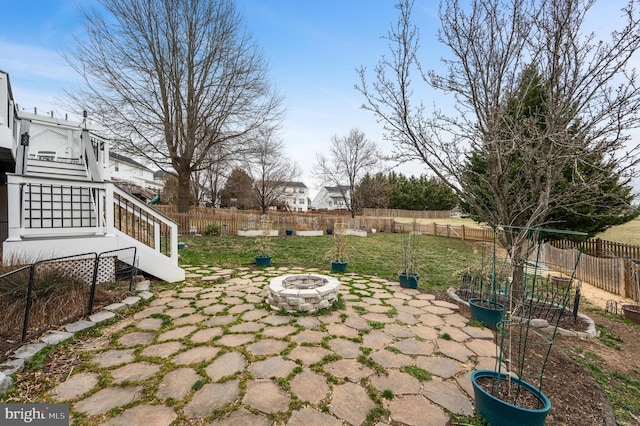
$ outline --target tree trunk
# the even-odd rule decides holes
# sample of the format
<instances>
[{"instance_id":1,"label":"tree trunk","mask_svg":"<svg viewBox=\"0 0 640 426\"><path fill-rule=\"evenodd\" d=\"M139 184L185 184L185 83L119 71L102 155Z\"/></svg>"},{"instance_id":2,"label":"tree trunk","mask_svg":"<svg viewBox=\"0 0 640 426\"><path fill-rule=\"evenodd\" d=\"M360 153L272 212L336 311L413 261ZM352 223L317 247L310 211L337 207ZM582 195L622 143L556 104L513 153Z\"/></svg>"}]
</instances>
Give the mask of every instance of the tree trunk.
<instances>
[{"instance_id":1,"label":"tree trunk","mask_svg":"<svg viewBox=\"0 0 640 426\"><path fill-rule=\"evenodd\" d=\"M188 233L190 228L189 212L190 202L190 173L180 172L178 176L177 211L181 218L180 227L179 232L183 234Z\"/></svg>"},{"instance_id":2,"label":"tree trunk","mask_svg":"<svg viewBox=\"0 0 640 426\"><path fill-rule=\"evenodd\" d=\"M190 204L190 173L179 172L178 181L177 207L178 213L188 213Z\"/></svg>"},{"instance_id":3,"label":"tree trunk","mask_svg":"<svg viewBox=\"0 0 640 426\"><path fill-rule=\"evenodd\" d=\"M513 239L513 245L511 251L512 279L509 291L510 293L510 300L515 304L522 303L524 295L525 273L525 265L526 259L523 255L524 247L519 235Z\"/></svg>"}]
</instances>

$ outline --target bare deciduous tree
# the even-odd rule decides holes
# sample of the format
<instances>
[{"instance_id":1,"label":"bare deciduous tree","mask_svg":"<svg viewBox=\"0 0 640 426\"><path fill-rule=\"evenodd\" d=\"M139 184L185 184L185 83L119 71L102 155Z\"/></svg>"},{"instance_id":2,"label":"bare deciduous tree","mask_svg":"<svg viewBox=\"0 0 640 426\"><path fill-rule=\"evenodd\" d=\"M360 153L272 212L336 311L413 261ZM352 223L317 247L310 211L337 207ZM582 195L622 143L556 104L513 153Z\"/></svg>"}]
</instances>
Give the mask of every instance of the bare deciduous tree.
<instances>
[{"instance_id":1,"label":"bare deciduous tree","mask_svg":"<svg viewBox=\"0 0 640 426\"><path fill-rule=\"evenodd\" d=\"M244 28L232 0L99 0L99 8L84 9L86 37L78 41L76 50L68 60L83 78L87 87L71 96L74 102L90 112L92 119L99 121L111 132L117 149L152 162L166 172L177 176L179 188L177 207L180 212L188 212L191 174L206 167L209 152L216 146L228 142L235 147L251 139L258 129L270 126L280 119L281 98L272 91L267 74L267 65L260 51Z\"/></svg>"},{"instance_id":2,"label":"bare deciduous tree","mask_svg":"<svg viewBox=\"0 0 640 426\"><path fill-rule=\"evenodd\" d=\"M331 145L328 156L321 153L316 153L316 163L314 167L314 173L322 185L330 184L338 188L347 207L353 219L357 210L356 184L367 173L375 173L380 161L380 155L379 150L375 142L368 140L363 132L357 129L352 129L348 135L343 137L334 134L331 139Z\"/></svg>"},{"instance_id":3,"label":"bare deciduous tree","mask_svg":"<svg viewBox=\"0 0 640 426\"><path fill-rule=\"evenodd\" d=\"M247 155L251 155L252 151L249 144L234 145L232 141L225 141L212 148L208 153L204 168L194 174L193 180L196 181L200 189L200 196L199 201L211 203L214 208L220 205L219 194L225 181L229 176L232 170L241 165L242 161Z\"/></svg>"},{"instance_id":4,"label":"bare deciduous tree","mask_svg":"<svg viewBox=\"0 0 640 426\"><path fill-rule=\"evenodd\" d=\"M251 161L251 170L254 180L254 191L257 199L257 203L263 214L267 213L269 207L276 205L278 201L282 200L288 183L294 181L300 176L301 172L297 164L290 159L285 154L285 149L283 141L279 139L275 130L271 130L261 131L259 135L254 142L254 157Z\"/></svg>"},{"instance_id":5,"label":"bare deciduous tree","mask_svg":"<svg viewBox=\"0 0 640 426\"><path fill-rule=\"evenodd\" d=\"M366 68L359 69L360 82L355 88L366 98L363 108L373 112L384 124L387 138L393 141L398 155L423 161L436 175L446 181L482 220L490 224L529 227L545 225L551 211L561 205L569 211L579 209L581 203L597 203L604 198L599 180L618 176L623 182L632 176L639 159L637 144L631 144L629 130L637 128L640 105L640 90L635 71L629 68L640 45L640 20L635 1L630 1L622 13L619 29L601 42L592 34L583 34L586 15L595 2L587 0L475 0L463 6L458 0L443 0L440 10L441 25L439 39L450 51L443 61L447 69L441 73L427 70L419 61L419 32L411 20L412 0L401 0L398 5L400 17L387 36L391 55L382 57L375 69L373 82L369 86ZM455 111L436 110L427 116L423 103L414 96L414 76L427 85L455 98ZM481 153L486 162L483 173L469 178L468 160L474 152ZM525 99L536 91L543 91L537 113L531 113ZM527 86L526 71L532 67L540 72L543 84ZM604 173L580 179L585 167L602 169ZM573 175L571 185L565 184L567 170ZM519 179L510 179L517 168ZM580 197L588 190L593 196ZM509 248L518 244L507 240Z\"/></svg>"}]
</instances>

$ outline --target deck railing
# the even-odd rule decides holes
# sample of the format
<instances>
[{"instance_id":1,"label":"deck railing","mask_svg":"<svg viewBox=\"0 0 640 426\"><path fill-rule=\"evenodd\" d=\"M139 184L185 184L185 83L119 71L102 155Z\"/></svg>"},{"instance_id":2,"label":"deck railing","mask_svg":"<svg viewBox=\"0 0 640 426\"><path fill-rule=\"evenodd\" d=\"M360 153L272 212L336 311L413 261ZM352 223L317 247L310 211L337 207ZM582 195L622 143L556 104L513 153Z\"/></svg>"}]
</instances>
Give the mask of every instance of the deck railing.
<instances>
[{"instance_id":1,"label":"deck railing","mask_svg":"<svg viewBox=\"0 0 640 426\"><path fill-rule=\"evenodd\" d=\"M170 258L177 265L177 243L178 233L177 224L142 201L132 196L111 182L93 182L84 180L9 174L7 187L8 197L8 239L14 241L31 238L55 237L102 236L113 235L116 231L120 231Z\"/></svg>"},{"instance_id":2,"label":"deck railing","mask_svg":"<svg viewBox=\"0 0 640 426\"><path fill-rule=\"evenodd\" d=\"M151 208L116 185L109 184L113 189L113 226L120 231L143 243L168 257L177 259L177 245L178 231L177 224L161 213Z\"/></svg>"}]
</instances>

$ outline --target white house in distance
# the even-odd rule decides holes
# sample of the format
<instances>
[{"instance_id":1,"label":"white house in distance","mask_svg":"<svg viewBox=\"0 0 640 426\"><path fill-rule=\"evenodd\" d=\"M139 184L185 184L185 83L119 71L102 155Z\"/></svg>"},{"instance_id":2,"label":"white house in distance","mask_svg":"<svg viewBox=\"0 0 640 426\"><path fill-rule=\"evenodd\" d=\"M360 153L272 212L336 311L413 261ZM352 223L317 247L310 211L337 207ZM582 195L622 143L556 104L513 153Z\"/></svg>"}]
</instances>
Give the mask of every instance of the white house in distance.
<instances>
[{"instance_id":1,"label":"white house in distance","mask_svg":"<svg viewBox=\"0 0 640 426\"><path fill-rule=\"evenodd\" d=\"M287 210L295 212L307 212L309 209L308 189L304 183L300 182L288 182L284 184L284 189L281 200L287 208Z\"/></svg>"},{"instance_id":2,"label":"white house in distance","mask_svg":"<svg viewBox=\"0 0 640 426\"><path fill-rule=\"evenodd\" d=\"M109 159L110 159L109 165L111 173L111 179L115 182L125 182L134 185L139 188L134 188L127 185L127 189L131 192L144 198L150 199L161 192L163 188L163 182L155 177L155 172L142 164L128 157L110 151Z\"/></svg>"},{"instance_id":3,"label":"white house in distance","mask_svg":"<svg viewBox=\"0 0 640 426\"><path fill-rule=\"evenodd\" d=\"M335 210L339 210L348 209L343 196L341 190L346 194L348 200L350 196L348 186L333 186L331 187L322 187L311 203L314 209Z\"/></svg>"}]
</instances>

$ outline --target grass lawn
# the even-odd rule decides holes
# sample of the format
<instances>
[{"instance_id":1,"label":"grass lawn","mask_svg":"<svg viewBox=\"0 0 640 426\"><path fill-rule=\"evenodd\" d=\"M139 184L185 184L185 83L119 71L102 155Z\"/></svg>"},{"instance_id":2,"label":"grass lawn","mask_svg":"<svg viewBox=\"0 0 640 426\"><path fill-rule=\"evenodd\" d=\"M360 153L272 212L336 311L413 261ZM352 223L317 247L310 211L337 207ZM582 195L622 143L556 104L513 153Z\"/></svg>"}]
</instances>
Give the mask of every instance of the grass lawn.
<instances>
[{"instance_id":1,"label":"grass lawn","mask_svg":"<svg viewBox=\"0 0 640 426\"><path fill-rule=\"evenodd\" d=\"M415 257L420 275L420 287L438 291L444 290L459 283L460 275L464 269L481 261L481 253L478 243L474 243L427 235L416 236L417 245ZM348 266L347 271L373 275L397 281L397 274L402 268L402 243L406 235L378 233L364 237L348 236ZM180 251L180 265L210 265L231 268L255 266L255 255L259 253L255 238L230 236L190 237L183 236L180 240L186 242L186 248ZM330 259L327 254L333 245L333 237L325 235L321 237L307 237L291 236L273 237L270 242L271 248L272 266L299 266L330 271Z\"/></svg>"},{"instance_id":2,"label":"grass lawn","mask_svg":"<svg viewBox=\"0 0 640 426\"><path fill-rule=\"evenodd\" d=\"M621 225L611 228L602 233L597 235L598 238L605 240L627 244L636 245L640 245L640 219L636 219Z\"/></svg>"}]
</instances>

